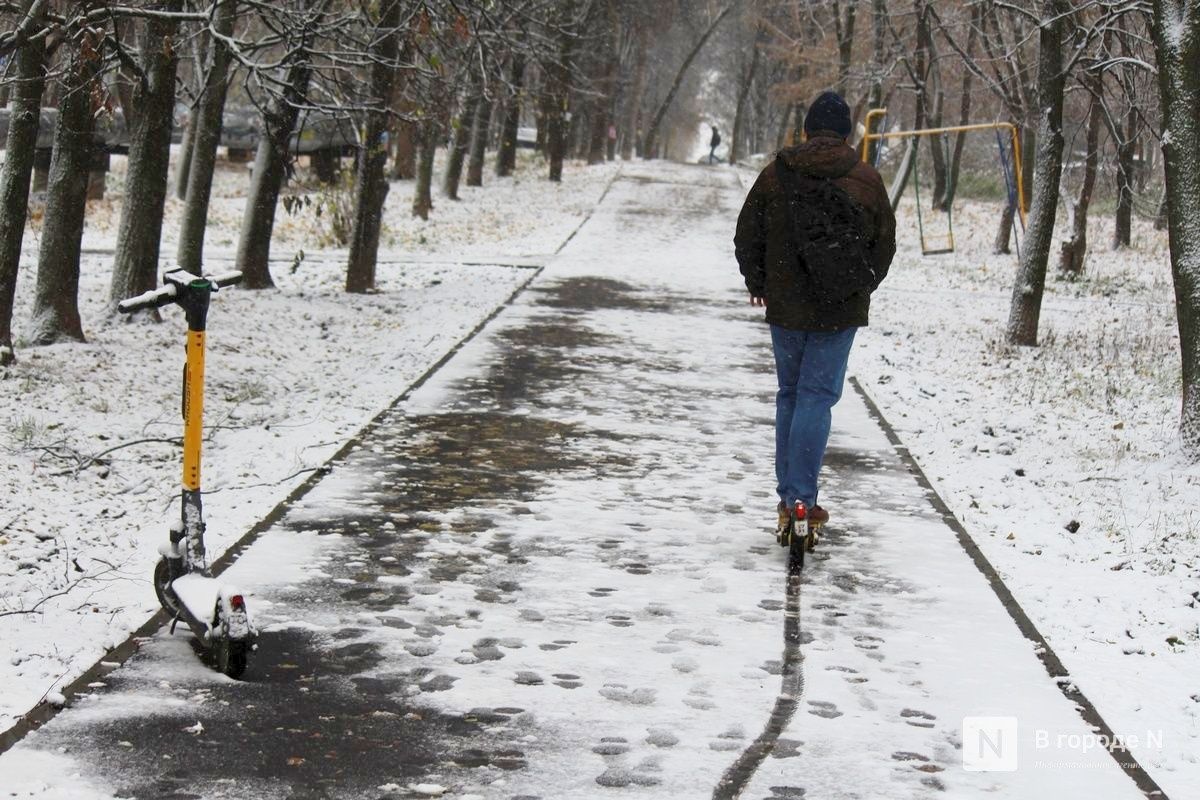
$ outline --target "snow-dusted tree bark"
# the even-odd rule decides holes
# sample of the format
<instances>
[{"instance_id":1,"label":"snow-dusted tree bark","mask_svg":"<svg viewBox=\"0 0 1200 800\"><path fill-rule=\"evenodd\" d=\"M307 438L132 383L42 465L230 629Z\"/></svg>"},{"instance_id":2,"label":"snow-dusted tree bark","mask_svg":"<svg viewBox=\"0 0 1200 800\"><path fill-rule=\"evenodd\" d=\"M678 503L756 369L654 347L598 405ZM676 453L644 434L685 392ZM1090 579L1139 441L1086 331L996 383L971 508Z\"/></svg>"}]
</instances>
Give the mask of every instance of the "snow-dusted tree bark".
<instances>
[{"instance_id":1,"label":"snow-dusted tree bark","mask_svg":"<svg viewBox=\"0 0 1200 800\"><path fill-rule=\"evenodd\" d=\"M263 123L256 154L250 188L243 218L236 260L236 268L243 273L242 287L249 289L274 288L269 269L270 244L279 196L286 176L291 135L298 118L298 109L307 91L312 70L308 41L310 35L305 35L304 40L289 54L283 94L271 98L262 116Z\"/></svg>"},{"instance_id":2,"label":"snow-dusted tree bark","mask_svg":"<svg viewBox=\"0 0 1200 800\"><path fill-rule=\"evenodd\" d=\"M1063 55L1064 31L1070 10L1067 0L1040 0L1038 7L1041 15L1037 77L1039 123L1033 198L1018 272L1013 291L1006 336L1008 342L1015 345L1034 346L1038 345L1038 328L1050 248L1058 202L1064 141L1062 127L1065 80Z\"/></svg>"},{"instance_id":3,"label":"snow-dusted tree bark","mask_svg":"<svg viewBox=\"0 0 1200 800\"><path fill-rule=\"evenodd\" d=\"M392 97L400 48L400 25L403 0L383 0L378 10L379 17L376 25L370 73L371 102L376 106L367 112L362 151L358 154L355 187L355 209L349 249L345 288L347 292L366 292L374 289L382 212L389 188L385 173L387 157L387 101Z\"/></svg>"},{"instance_id":4,"label":"snow-dusted tree bark","mask_svg":"<svg viewBox=\"0 0 1200 800\"><path fill-rule=\"evenodd\" d=\"M434 207L432 199L432 178L435 154L440 132L438 124L433 117L427 117L418 124L419 149L412 207L412 216L427 220Z\"/></svg>"},{"instance_id":5,"label":"snow-dusted tree bark","mask_svg":"<svg viewBox=\"0 0 1200 800\"><path fill-rule=\"evenodd\" d=\"M12 78L14 83L6 144L5 160L0 168L0 367L11 363L14 358L11 325L22 242L27 216L27 207L46 71L46 54L44 38L28 39L29 35L41 28L47 4L38 0L25 0L22 4L22 20L15 31L27 38L14 55Z\"/></svg>"},{"instance_id":6,"label":"snow-dusted tree bark","mask_svg":"<svg viewBox=\"0 0 1200 800\"><path fill-rule=\"evenodd\" d=\"M746 102L758 71L761 54L761 47L756 38L752 51L750 63L742 77L737 99L733 128L730 136L729 157L729 164L736 164L741 155L744 121Z\"/></svg>"},{"instance_id":7,"label":"snow-dusted tree bark","mask_svg":"<svg viewBox=\"0 0 1200 800\"><path fill-rule=\"evenodd\" d=\"M1154 0L1153 33L1156 47L1163 126L1163 145L1168 205L1168 228L1180 342L1183 392L1180 430L1184 448L1192 459L1200 461L1200 119L1196 116L1200 105L1200 5L1192 0Z\"/></svg>"},{"instance_id":8,"label":"snow-dusted tree bark","mask_svg":"<svg viewBox=\"0 0 1200 800\"><path fill-rule=\"evenodd\" d=\"M114 257L109 296L109 304L112 311L120 300L154 289L158 282L158 265L164 208L168 185L167 173L173 121L177 62L175 36L177 23L169 18L152 17L147 21L140 64L142 72L134 91L134 103L139 109L137 120L131 129L125 194ZM163 12L179 12L183 0L168 0L157 7Z\"/></svg>"},{"instance_id":9,"label":"snow-dusted tree bark","mask_svg":"<svg viewBox=\"0 0 1200 800\"><path fill-rule=\"evenodd\" d=\"M230 37L234 29L237 9L237 0L219 0L214 10L211 24L215 35L208 48L208 62L205 82L193 120L192 150L177 252L179 266L195 274L200 274L203 262L203 250L214 171L226 100L228 72L233 56L222 39Z\"/></svg>"},{"instance_id":10,"label":"snow-dusted tree bark","mask_svg":"<svg viewBox=\"0 0 1200 800\"><path fill-rule=\"evenodd\" d=\"M1074 279L1083 274L1087 246L1088 214L1096 180L1099 157L1099 137L1103 118L1103 106L1099 95L1100 83L1098 79L1090 86L1094 93L1090 101L1086 137L1086 152L1083 175L1078 197L1071 207L1071 237L1062 242L1060 251L1059 272Z\"/></svg>"},{"instance_id":11,"label":"snow-dusted tree bark","mask_svg":"<svg viewBox=\"0 0 1200 800\"><path fill-rule=\"evenodd\" d=\"M1117 201L1112 246L1114 250L1131 247L1133 201L1134 165L1134 158L1137 145L1137 135L1139 126L1138 109L1131 101L1121 134L1118 138L1116 182L1117 188Z\"/></svg>"},{"instance_id":12,"label":"snow-dusted tree bark","mask_svg":"<svg viewBox=\"0 0 1200 800\"><path fill-rule=\"evenodd\" d=\"M482 180L493 102L490 94L485 93L480 97L472 125L470 149L467 167L466 184L470 186L482 186Z\"/></svg>"},{"instance_id":13,"label":"snow-dusted tree bark","mask_svg":"<svg viewBox=\"0 0 1200 800\"><path fill-rule=\"evenodd\" d=\"M99 38L90 32L81 32L69 44L68 62L60 80L60 98L46 198L46 206L39 253L33 314L28 339L33 344L47 344L66 339L84 341L78 305L79 267L89 169L93 154L94 117L91 96L102 62Z\"/></svg>"},{"instance_id":14,"label":"snow-dusted tree bark","mask_svg":"<svg viewBox=\"0 0 1200 800\"><path fill-rule=\"evenodd\" d=\"M718 13L691 49L677 72L674 80L663 101L659 106L645 135L643 147L643 158L657 158L657 142L663 122L685 77L690 66L721 23L739 3L735 0Z\"/></svg>"},{"instance_id":15,"label":"snow-dusted tree bark","mask_svg":"<svg viewBox=\"0 0 1200 800\"><path fill-rule=\"evenodd\" d=\"M453 141L450 150L443 182L443 193L448 199L459 200L458 192L465 161L472 142L473 132L473 123L482 86L477 80L473 82L461 106L459 114L454 125Z\"/></svg>"},{"instance_id":16,"label":"snow-dusted tree bark","mask_svg":"<svg viewBox=\"0 0 1200 800\"><path fill-rule=\"evenodd\" d=\"M632 83L631 89L626 98L624 125L625 129L621 147L621 158L627 161L632 159L639 146L641 105L645 91L647 66L648 42L647 26L640 26L635 34L635 50Z\"/></svg>"},{"instance_id":17,"label":"snow-dusted tree bark","mask_svg":"<svg viewBox=\"0 0 1200 800\"><path fill-rule=\"evenodd\" d=\"M515 167L517 138L520 117L521 97L526 60L524 53L518 51L512 55L509 94L506 99L504 120L502 126L500 145L497 152L496 169L497 176L504 177L511 175Z\"/></svg>"}]
</instances>

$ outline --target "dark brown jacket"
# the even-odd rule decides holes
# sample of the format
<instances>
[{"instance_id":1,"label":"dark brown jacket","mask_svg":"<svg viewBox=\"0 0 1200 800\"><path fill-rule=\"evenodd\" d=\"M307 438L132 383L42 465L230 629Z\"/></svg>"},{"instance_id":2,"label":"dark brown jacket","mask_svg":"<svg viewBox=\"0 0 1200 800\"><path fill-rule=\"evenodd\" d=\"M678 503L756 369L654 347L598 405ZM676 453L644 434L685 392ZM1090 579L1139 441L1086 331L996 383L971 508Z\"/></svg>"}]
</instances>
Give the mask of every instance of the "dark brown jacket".
<instances>
[{"instance_id":1,"label":"dark brown jacket","mask_svg":"<svg viewBox=\"0 0 1200 800\"><path fill-rule=\"evenodd\" d=\"M734 243L739 267L752 296L766 298L766 321L786 328L811 331L831 331L868 325L870 295L856 295L842 305L819 307L806 296L791 235L783 191L776 174L777 166L774 160L764 168L747 196L738 220ZM895 218L882 180L874 168L860 161L856 152L842 139L817 135L804 144L782 150L780 155L789 166L809 175L830 178L865 209L870 230L864 232L873 251L879 281L886 275L895 252Z\"/></svg>"}]
</instances>

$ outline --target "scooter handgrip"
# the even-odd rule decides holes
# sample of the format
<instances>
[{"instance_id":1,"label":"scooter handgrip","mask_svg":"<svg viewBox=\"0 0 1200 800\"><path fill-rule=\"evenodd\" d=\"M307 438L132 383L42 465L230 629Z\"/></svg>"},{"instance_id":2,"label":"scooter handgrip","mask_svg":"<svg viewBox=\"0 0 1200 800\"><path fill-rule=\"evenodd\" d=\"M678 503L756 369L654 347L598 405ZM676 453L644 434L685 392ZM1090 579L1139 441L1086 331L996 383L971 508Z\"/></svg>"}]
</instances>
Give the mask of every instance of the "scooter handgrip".
<instances>
[{"instance_id":1,"label":"scooter handgrip","mask_svg":"<svg viewBox=\"0 0 1200 800\"><path fill-rule=\"evenodd\" d=\"M217 288L222 288L240 283L243 278L242 272L238 271L231 272L213 276L207 276L210 281L215 284Z\"/></svg>"},{"instance_id":2,"label":"scooter handgrip","mask_svg":"<svg viewBox=\"0 0 1200 800\"><path fill-rule=\"evenodd\" d=\"M160 308L174 301L177 289L173 286L167 286L159 289L148 291L140 295L120 301L117 306L117 310L122 313L129 313L150 308Z\"/></svg>"}]
</instances>

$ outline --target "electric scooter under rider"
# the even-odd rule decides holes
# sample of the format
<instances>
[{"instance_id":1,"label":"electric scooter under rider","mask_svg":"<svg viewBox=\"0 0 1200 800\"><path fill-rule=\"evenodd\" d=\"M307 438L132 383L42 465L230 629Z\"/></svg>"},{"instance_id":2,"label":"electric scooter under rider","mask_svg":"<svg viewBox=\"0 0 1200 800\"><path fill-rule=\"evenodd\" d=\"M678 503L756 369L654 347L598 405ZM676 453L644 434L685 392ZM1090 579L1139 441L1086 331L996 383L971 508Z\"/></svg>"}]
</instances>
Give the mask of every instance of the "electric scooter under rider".
<instances>
[{"instance_id":1,"label":"electric scooter under rider","mask_svg":"<svg viewBox=\"0 0 1200 800\"><path fill-rule=\"evenodd\" d=\"M159 547L161 557L154 570L154 587L161 605L173 617L171 632L182 618L200 642L213 652L218 670L235 679L245 671L250 651L255 649L256 632L250 620L244 597L210 575L204 547L205 522L203 518L200 482L206 321L211 295L219 289L242 281L240 271L216 276L198 276L177 268L163 274L164 287L119 302L118 311L125 313L177 304L184 310L188 327L182 395L184 426L181 519L171 526L169 542Z\"/></svg>"}]
</instances>

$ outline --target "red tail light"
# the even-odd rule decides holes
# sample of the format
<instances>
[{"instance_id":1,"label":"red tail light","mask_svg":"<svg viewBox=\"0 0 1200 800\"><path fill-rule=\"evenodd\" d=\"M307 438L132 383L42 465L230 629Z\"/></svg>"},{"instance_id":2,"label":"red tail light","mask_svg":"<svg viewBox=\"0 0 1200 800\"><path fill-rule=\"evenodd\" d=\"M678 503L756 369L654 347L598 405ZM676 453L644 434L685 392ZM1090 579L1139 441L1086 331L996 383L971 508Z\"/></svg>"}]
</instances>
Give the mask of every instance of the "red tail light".
<instances>
[{"instance_id":1,"label":"red tail light","mask_svg":"<svg viewBox=\"0 0 1200 800\"><path fill-rule=\"evenodd\" d=\"M230 597L229 601L232 609L236 611L245 611L245 605L243 595L238 594Z\"/></svg>"},{"instance_id":2,"label":"red tail light","mask_svg":"<svg viewBox=\"0 0 1200 800\"><path fill-rule=\"evenodd\" d=\"M795 507L795 515L797 520L804 520L807 516L807 509L805 505L802 501L797 501Z\"/></svg>"}]
</instances>

